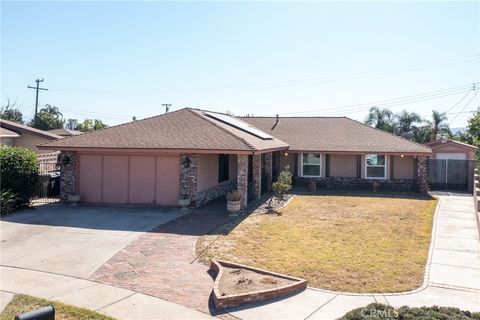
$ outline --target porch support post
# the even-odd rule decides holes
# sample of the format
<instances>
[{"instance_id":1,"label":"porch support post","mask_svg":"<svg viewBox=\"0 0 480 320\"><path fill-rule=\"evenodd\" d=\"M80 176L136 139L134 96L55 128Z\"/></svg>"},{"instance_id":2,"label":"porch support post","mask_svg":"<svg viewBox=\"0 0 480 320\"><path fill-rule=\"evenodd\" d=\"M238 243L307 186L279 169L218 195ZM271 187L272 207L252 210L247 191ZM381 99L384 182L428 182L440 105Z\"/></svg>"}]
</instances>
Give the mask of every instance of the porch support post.
<instances>
[{"instance_id":1,"label":"porch support post","mask_svg":"<svg viewBox=\"0 0 480 320\"><path fill-rule=\"evenodd\" d=\"M255 195L255 199L259 199L261 196L261 154L254 154L253 157L253 176Z\"/></svg>"},{"instance_id":2,"label":"porch support post","mask_svg":"<svg viewBox=\"0 0 480 320\"><path fill-rule=\"evenodd\" d=\"M65 151L60 154L59 158L60 170L60 198L63 202L67 200L67 195L72 195L77 193L77 161L78 161L76 152Z\"/></svg>"},{"instance_id":3,"label":"porch support post","mask_svg":"<svg viewBox=\"0 0 480 320\"><path fill-rule=\"evenodd\" d=\"M267 178L267 191L271 191L272 183L273 168L272 155L274 154L270 153L266 153L265 156L265 171Z\"/></svg>"},{"instance_id":4,"label":"porch support post","mask_svg":"<svg viewBox=\"0 0 480 320\"><path fill-rule=\"evenodd\" d=\"M196 207L197 182L198 154L181 154L180 159L180 196L185 197L191 199L192 205Z\"/></svg>"},{"instance_id":5,"label":"porch support post","mask_svg":"<svg viewBox=\"0 0 480 320\"><path fill-rule=\"evenodd\" d=\"M243 209L247 207L248 193L248 155L240 154L238 155L237 156L237 190L241 192L242 194L241 204L241 208Z\"/></svg>"},{"instance_id":6,"label":"porch support post","mask_svg":"<svg viewBox=\"0 0 480 320\"><path fill-rule=\"evenodd\" d=\"M417 170L416 183L418 187L419 192L423 194L427 194L429 190L427 179L427 170L426 166L427 166L426 156L418 156L417 161Z\"/></svg>"}]
</instances>

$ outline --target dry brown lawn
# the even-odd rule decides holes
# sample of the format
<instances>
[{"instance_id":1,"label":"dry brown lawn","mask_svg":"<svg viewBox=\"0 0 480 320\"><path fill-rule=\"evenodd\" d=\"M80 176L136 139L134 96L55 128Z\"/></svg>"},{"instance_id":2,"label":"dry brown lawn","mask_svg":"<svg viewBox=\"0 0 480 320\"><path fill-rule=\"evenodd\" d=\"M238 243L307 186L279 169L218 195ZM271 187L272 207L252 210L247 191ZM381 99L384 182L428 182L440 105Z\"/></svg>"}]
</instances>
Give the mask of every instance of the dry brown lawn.
<instances>
[{"instance_id":1,"label":"dry brown lawn","mask_svg":"<svg viewBox=\"0 0 480 320\"><path fill-rule=\"evenodd\" d=\"M432 198L406 197L355 196L322 196L298 196L279 214L258 214L249 216L236 226L224 226L209 235L201 237L197 243L197 251L204 262L214 258L232 261L304 278L308 281L309 286L332 290L352 292L397 292L411 290L422 285L431 237L432 222L437 200Z\"/></svg>"}]
</instances>

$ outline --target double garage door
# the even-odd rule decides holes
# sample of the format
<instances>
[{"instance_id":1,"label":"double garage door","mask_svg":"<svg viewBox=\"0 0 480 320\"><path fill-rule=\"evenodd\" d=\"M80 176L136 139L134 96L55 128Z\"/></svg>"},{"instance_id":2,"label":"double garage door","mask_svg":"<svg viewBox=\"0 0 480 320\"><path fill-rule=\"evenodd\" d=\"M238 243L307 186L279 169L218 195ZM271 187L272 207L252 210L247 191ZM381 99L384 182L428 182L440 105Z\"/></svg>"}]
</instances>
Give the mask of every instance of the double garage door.
<instances>
[{"instance_id":1,"label":"double garage door","mask_svg":"<svg viewBox=\"0 0 480 320\"><path fill-rule=\"evenodd\" d=\"M79 167L78 186L83 202L96 203L129 204L153 204L169 206L177 205L179 194L179 175L180 169L179 156L141 156L119 155L97 155L81 154L79 158Z\"/></svg>"}]
</instances>

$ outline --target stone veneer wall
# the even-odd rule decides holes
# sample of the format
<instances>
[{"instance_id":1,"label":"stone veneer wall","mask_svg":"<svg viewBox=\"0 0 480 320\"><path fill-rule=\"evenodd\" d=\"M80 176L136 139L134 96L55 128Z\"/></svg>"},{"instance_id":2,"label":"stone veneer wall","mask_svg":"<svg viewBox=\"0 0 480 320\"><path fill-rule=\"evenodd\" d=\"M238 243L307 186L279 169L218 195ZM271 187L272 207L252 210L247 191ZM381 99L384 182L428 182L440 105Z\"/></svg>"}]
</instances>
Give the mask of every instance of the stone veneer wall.
<instances>
[{"instance_id":1,"label":"stone veneer wall","mask_svg":"<svg viewBox=\"0 0 480 320\"><path fill-rule=\"evenodd\" d=\"M239 154L237 157L237 190L241 192L242 193L241 206L242 209L247 207L248 197L248 155L243 154Z\"/></svg>"},{"instance_id":2,"label":"stone veneer wall","mask_svg":"<svg viewBox=\"0 0 480 320\"><path fill-rule=\"evenodd\" d=\"M417 161L417 168L416 183L418 191L423 194L427 194L429 190L429 188L427 180L427 165L426 156L418 156Z\"/></svg>"},{"instance_id":3,"label":"stone veneer wall","mask_svg":"<svg viewBox=\"0 0 480 320\"><path fill-rule=\"evenodd\" d=\"M76 194L77 174L77 156L76 152L62 152L59 157L60 169L60 197L62 201L66 200L68 194Z\"/></svg>"},{"instance_id":4,"label":"stone veneer wall","mask_svg":"<svg viewBox=\"0 0 480 320\"><path fill-rule=\"evenodd\" d=\"M180 197L186 197L191 199L193 205L195 205L197 190L197 179L198 159L198 155L194 154L180 154ZM188 167L187 168L184 164L187 158L190 160Z\"/></svg>"},{"instance_id":5,"label":"stone veneer wall","mask_svg":"<svg viewBox=\"0 0 480 320\"><path fill-rule=\"evenodd\" d=\"M233 180L228 180L230 181L225 181L217 185L202 191L196 193L195 200L194 202L195 206L200 206L213 200L223 196L229 192L236 189L237 182Z\"/></svg>"},{"instance_id":6,"label":"stone veneer wall","mask_svg":"<svg viewBox=\"0 0 480 320\"><path fill-rule=\"evenodd\" d=\"M253 177L254 189L255 199L259 199L261 196L261 154L254 154L253 157Z\"/></svg>"},{"instance_id":7,"label":"stone veneer wall","mask_svg":"<svg viewBox=\"0 0 480 320\"><path fill-rule=\"evenodd\" d=\"M273 165L272 161L273 155L272 153L266 153L265 156L265 171L267 178L267 191L271 191L272 185L272 175Z\"/></svg>"},{"instance_id":8,"label":"stone veneer wall","mask_svg":"<svg viewBox=\"0 0 480 320\"><path fill-rule=\"evenodd\" d=\"M336 177L310 178L304 177L294 177L294 186L302 186L306 187L310 181L317 181L317 188L321 188L333 190L366 190L371 191L373 188L373 183L378 182L381 184L380 191L418 191L415 179L389 179L385 180L367 179L358 178Z\"/></svg>"}]
</instances>

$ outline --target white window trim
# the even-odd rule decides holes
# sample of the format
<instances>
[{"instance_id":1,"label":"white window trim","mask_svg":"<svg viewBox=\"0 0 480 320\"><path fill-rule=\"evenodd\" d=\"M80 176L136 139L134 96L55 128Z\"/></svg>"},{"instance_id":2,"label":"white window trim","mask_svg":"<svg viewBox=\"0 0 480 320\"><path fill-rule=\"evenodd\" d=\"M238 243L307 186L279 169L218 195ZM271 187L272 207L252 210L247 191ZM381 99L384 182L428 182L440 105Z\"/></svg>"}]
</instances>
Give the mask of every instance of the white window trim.
<instances>
[{"instance_id":1,"label":"white window trim","mask_svg":"<svg viewBox=\"0 0 480 320\"><path fill-rule=\"evenodd\" d=\"M367 156L370 154L368 154L364 156L365 175L365 179L384 180L386 180L387 174L386 169L387 171L387 155L383 154L372 154L370 155L384 156L385 158L385 164L383 165L384 169L384 176L382 177L368 177L367 172L368 172L367 169L368 165L367 164ZM382 165L377 165L375 166L370 166L373 167L382 167Z\"/></svg>"},{"instance_id":2,"label":"white window trim","mask_svg":"<svg viewBox=\"0 0 480 320\"><path fill-rule=\"evenodd\" d=\"M304 177L317 178L322 177L322 161L323 155L320 153L318 153L320 158L320 163L318 164L319 168L319 175L304 175L303 172L303 164L304 166L303 159L303 154L305 153L301 153L299 154L300 158L300 168L301 176ZM307 154L311 153L315 154L317 152L311 152L307 153L304 154ZM316 165L314 164L305 164L308 165Z\"/></svg>"}]
</instances>

